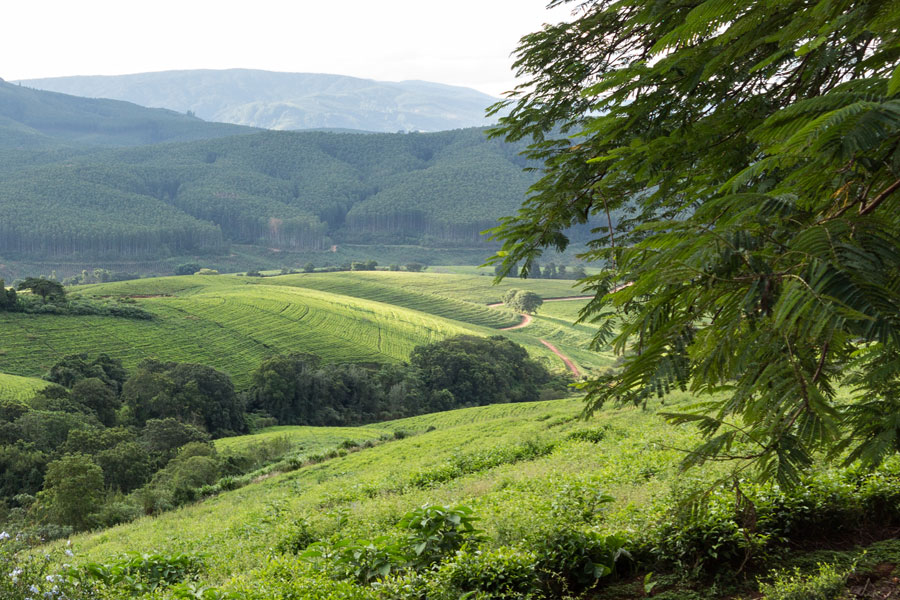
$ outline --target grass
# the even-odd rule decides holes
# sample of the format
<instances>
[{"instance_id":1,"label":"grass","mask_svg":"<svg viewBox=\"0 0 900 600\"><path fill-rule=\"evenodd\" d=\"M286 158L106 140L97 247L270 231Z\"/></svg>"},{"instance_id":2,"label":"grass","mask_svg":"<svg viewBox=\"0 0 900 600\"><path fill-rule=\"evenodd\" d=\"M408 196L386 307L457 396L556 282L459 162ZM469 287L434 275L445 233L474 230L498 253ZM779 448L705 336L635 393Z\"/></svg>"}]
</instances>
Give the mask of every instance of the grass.
<instances>
[{"instance_id":1,"label":"grass","mask_svg":"<svg viewBox=\"0 0 900 600\"><path fill-rule=\"evenodd\" d=\"M25 401L29 399L38 391L50 384L41 379L18 376L0 373L0 401Z\"/></svg>"},{"instance_id":2,"label":"grass","mask_svg":"<svg viewBox=\"0 0 900 600\"><path fill-rule=\"evenodd\" d=\"M291 522L302 517L322 536L340 527L343 535L369 537L393 527L402 514L425 503L466 503L474 507L486 532L498 545L526 538L550 513L579 508L572 503L603 490L617 498L598 524L640 527L641 519L679 477L675 463L680 453L667 448L692 440L691 430L668 427L652 413L633 409L606 412L586 422L578 419L582 405L577 399L471 408L353 429L353 439L400 428L417 434L273 477L166 514L73 538L78 560L106 560L130 550L210 553L208 579L219 584L262 564L275 545L291 533ZM415 484L465 457L488 457L488 468L467 471L433 485ZM552 451L534 460L507 462L508 450L525 444L554 444ZM279 428L258 434L264 436L290 435L299 444L307 444L311 428ZM585 430L603 431L603 439L596 443L572 438L572 433ZM315 433L336 440L350 432L323 429ZM246 443L236 437L227 444Z\"/></svg>"},{"instance_id":3,"label":"grass","mask_svg":"<svg viewBox=\"0 0 900 600\"><path fill-rule=\"evenodd\" d=\"M339 446L344 442L350 441L363 442L377 439L383 435L390 435L395 430L388 427L371 426L367 427L323 427L301 426L277 426L267 428L255 434L233 437L221 438L215 441L216 450L223 453L238 452L252 446L277 440L285 440L291 447L290 453L303 452L307 455Z\"/></svg>"},{"instance_id":4,"label":"grass","mask_svg":"<svg viewBox=\"0 0 900 600\"><path fill-rule=\"evenodd\" d=\"M419 282L424 274L413 274L382 272L352 273L341 272L324 274L292 275L261 279L259 285L279 285L318 290L396 305L471 324L492 328L508 327L519 322L520 317L511 310L490 308L483 304L460 298L438 286L423 288ZM451 280L451 276L447 275L440 278Z\"/></svg>"},{"instance_id":5,"label":"grass","mask_svg":"<svg viewBox=\"0 0 900 600\"><path fill-rule=\"evenodd\" d=\"M488 304L500 301L505 291L509 289L527 289L545 297L559 297L580 295L580 291L572 286L576 283L570 280L544 280L508 278L494 286L493 277L424 272L420 273L377 271L370 272L346 272L294 275L275 278L271 281L276 282L283 279L289 281L291 285L303 285L320 289L335 286L347 291L347 280L362 286L375 285L387 286L416 294L427 294L482 304ZM263 279L263 283L270 281Z\"/></svg>"},{"instance_id":6,"label":"grass","mask_svg":"<svg viewBox=\"0 0 900 600\"><path fill-rule=\"evenodd\" d=\"M496 300L510 284L492 288L489 277L397 272L343 272L258 278L226 275L153 278L77 287L72 293L88 296L130 299L154 316L154 320L142 321L106 317L39 315L4 313L0 315L0 371L23 376L40 376L66 354L104 352L123 361L129 369L145 358L206 364L227 372L240 390L249 386L251 372L270 355L294 352L314 353L327 362L386 363L406 360L414 346L461 334L496 335L499 328L518 322L519 316L502 308L487 308L487 303ZM525 330L503 332L555 370L564 371L564 364L537 340L543 335L586 370L604 368L613 362L610 357L586 352L591 330L542 318ZM569 294L571 281L514 281L548 297Z\"/></svg>"}]
</instances>

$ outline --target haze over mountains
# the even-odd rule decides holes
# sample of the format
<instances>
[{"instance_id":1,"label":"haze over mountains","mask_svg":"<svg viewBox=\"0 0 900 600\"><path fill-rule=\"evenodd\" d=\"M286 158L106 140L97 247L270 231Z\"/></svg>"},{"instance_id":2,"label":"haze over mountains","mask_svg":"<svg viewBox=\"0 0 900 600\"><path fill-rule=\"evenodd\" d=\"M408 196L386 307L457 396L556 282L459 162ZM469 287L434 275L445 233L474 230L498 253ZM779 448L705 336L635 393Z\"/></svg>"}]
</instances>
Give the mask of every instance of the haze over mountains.
<instances>
[{"instance_id":1,"label":"haze over mountains","mask_svg":"<svg viewBox=\"0 0 900 600\"><path fill-rule=\"evenodd\" d=\"M427 132L490 125L494 120L485 117L485 109L498 99L472 89L423 81L386 82L338 75L301 73L285 73L245 69L223 70L183 70L115 76L82 76L21 80L22 86L93 98L108 98L128 101L146 107L165 108L182 113L190 112L205 120L278 130L317 129L351 129L378 132L417 131Z\"/></svg>"}]
</instances>

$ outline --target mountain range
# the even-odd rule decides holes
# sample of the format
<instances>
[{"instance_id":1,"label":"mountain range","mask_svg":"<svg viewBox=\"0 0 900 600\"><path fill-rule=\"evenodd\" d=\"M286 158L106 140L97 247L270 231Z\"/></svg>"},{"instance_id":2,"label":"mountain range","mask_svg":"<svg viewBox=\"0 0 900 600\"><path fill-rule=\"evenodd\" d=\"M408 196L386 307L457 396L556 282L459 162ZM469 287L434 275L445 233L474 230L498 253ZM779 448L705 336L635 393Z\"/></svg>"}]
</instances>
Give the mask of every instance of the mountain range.
<instances>
[{"instance_id":1,"label":"mountain range","mask_svg":"<svg viewBox=\"0 0 900 600\"><path fill-rule=\"evenodd\" d=\"M147 107L164 108L212 121L276 130L320 129L350 129L377 132L417 131L426 132L490 125L493 121L485 116L485 109L498 99L472 89L423 81L386 82L339 75L302 73L287 73L245 69L222 70L184 70L112 76L80 76L23 80L15 82L27 87L85 97L123 100Z\"/></svg>"}]
</instances>

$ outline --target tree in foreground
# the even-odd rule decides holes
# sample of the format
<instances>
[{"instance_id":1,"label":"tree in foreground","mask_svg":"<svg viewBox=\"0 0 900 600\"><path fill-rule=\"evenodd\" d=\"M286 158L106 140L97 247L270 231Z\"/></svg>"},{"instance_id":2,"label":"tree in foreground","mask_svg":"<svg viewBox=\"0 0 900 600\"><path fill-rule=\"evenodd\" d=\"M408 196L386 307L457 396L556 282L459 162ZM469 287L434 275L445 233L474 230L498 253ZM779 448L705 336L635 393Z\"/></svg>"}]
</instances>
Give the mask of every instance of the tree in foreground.
<instances>
[{"instance_id":1,"label":"tree in foreground","mask_svg":"<svg viewBox=\"0 0 900 600\"><path fill-rule=\"evenodd\" d=\"M734 458L759 475L792 484L818 451L873 465L900 448L900 101L900 4L892 1L707 1L579 0L573 21L547 27L522 39L515 67L526 82L499 104L510 111L493 133L509 140L530 139L529 157L544 163L546 171L517 215L504 219L492 233L504 246L494 261L529 274L544 248L565 249L567 227L591 221L599 231L584 258L607 266L606 272L583 280L596 295L581 315L600 324L596 346L611 342L626 357L622 371L587 384L589 413L610 401L641 403L675 389L688 389L701 400L689 414L669 415L676 422L697 422L707 439L685 461L691 465L712 458ZM850 399L838 399L837 389L848 390Z\"/></svg>"}]
</instances>

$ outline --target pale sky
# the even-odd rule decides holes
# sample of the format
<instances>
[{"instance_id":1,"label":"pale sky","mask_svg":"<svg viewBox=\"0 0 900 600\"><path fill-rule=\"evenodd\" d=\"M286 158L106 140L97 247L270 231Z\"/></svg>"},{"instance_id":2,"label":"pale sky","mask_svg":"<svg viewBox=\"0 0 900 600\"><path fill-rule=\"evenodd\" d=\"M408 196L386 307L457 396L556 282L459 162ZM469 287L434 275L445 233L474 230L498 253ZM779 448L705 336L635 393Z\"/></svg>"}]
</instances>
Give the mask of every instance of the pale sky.
<instances>
[{"instance_id":1,"label":"pale sky","mask_svg":"<svg viewBox=\"0 0 900 600\"><path fill-rule=\"evenodd\" d=\"M330 73L390 81L418 79L469 87L497 96L514 86L511 54L521 36L539 29L543 23L567 20L575 3L548 12L545 0L334 0L256 0L239 2L222 0L18 0L4 2L0 12L0 78L9 80L76 75L111 75L179 69L248 68L290 72Z\"/></svg>"}]
</instances>

